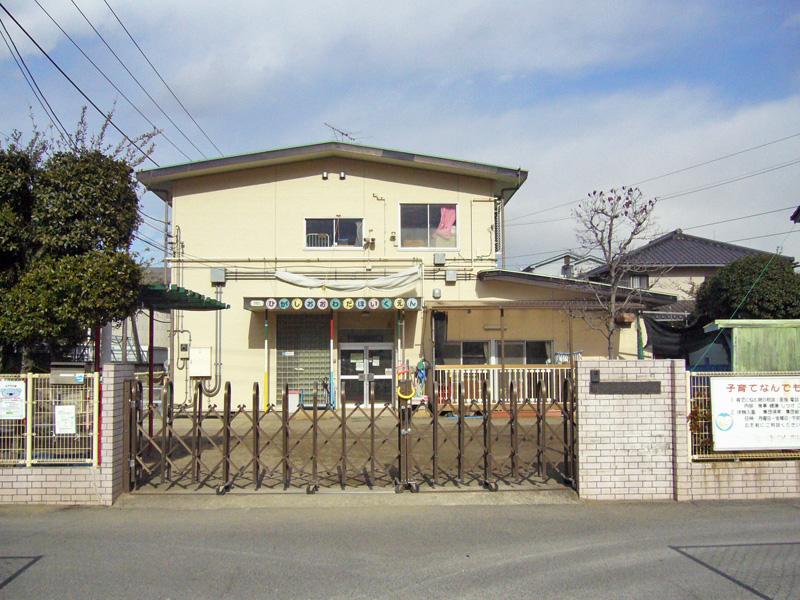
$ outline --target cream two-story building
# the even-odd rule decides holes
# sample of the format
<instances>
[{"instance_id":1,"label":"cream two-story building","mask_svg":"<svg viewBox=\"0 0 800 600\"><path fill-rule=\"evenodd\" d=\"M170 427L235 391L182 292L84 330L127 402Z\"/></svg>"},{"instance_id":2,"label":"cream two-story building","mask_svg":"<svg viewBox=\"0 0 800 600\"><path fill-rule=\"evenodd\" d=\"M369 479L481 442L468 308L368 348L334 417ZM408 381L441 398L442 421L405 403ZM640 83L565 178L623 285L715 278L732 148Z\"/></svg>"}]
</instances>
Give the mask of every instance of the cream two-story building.
<instances>
[{"instance_id":1,"label":"cream two-story building","mask_svg":"<svg viewBox=\"0 0 800 600\"><path fill-rule=\"evenodd\" d=\"M428 376L417 384L420 396L434 393L435 371L484 370L569 362L571 358L605 356L606 340L588 325L584 316L596 306L595 291L587 282L501 269L505 206L529 176L525 170L343 143L330 142L183 164L138 172L139 181L171 205L172 281L181 286L216 297L232 307L219 313L177 313L172 358L177 399L188 398L191 374L211 376L206 388L215 393L223 381L231 381L236 403L246 404L254 382L260 383L261 402L275 405L287 386L292 407L316 396L327 404L393 401L398 380L424 360ZM615 342L619 356L637 356L637 328L622 329ZM645 301L657 304L675 300L669 296L645 293Z\"/></svg>"}]
</instances>

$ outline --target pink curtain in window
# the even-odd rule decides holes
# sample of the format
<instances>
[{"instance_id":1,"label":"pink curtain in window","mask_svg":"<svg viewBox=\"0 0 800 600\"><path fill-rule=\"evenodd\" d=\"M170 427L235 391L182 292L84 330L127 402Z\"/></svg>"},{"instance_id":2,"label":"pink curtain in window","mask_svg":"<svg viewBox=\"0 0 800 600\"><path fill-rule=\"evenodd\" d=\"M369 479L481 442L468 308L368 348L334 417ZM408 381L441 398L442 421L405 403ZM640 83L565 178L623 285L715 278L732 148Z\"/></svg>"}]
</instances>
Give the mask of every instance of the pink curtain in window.
<instances>
[{"instance_id":1,"label":"pink curtain in window","mask_svg":"<svg viewBox=\"0 0 800 600\"><path fill-rule=\"evenodd\" d=\"M434 234L442 238L449 239L454 236L453 228L456 222L456 207L443 207L440 208L440 222Z\"/></svg>"}]
</instances>

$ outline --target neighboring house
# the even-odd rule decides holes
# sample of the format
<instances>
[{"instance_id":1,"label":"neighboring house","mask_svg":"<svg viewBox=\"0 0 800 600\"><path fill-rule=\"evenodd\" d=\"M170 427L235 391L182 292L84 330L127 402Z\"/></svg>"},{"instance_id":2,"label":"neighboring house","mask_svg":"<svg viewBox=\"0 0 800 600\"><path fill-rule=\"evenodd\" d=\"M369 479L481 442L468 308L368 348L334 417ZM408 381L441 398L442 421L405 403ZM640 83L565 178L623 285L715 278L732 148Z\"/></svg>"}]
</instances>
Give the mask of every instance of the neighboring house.
<instances>
[{"instance_id":1,"label":"neighboring house","mask_svg":"<svg viewBox=\"0 0 800 600\"><path fill-rule=\"evenodd\" d=\"M603 265L603 261L596 257L589 255L582 255L572 252L566 252L530 265L522 270L528 272L556 277L579 278L588 272Z\"/></svg>"},{"instance_id":2,"label":"neighboring house","mask_svg":"<svg viewBox=\"0 0 800 600\"><path fill-rule=\"evenodd\" d=\"M720 269L737 260L749 256L771 254L763 251L688 234L676 229L628 253L623 265L629 272L624 283L632 288L662 292L675 295L678 299L677 303L657 309L659 321L686 321L694 309L694 297L701 284ZM608 272L608 268L603 265L586 273L585 277L601 282Z\"/></svg>"},{"instance_id":3,"label":"neighboring house","mask_svg":"<svg viewBox=\"0 0 800 600\"><path fill-rule=\"evenodd\" d=\"M486 372L499 363L522 366L567 360L571 353L597 357L605 355L606 341L574 314L596 306L595 293L586 282L495 268L503 250L502 227L504 207L528 176L523 170L337 142L331 142L188 163L138 172L138 179L172 206L172 233L180 252L171 259L173 282L229 304L233 308L215 313L176 313L178 344L189 347L189 371L195 358L215 355L213 380L231 381L235 405L248 402L254 381L262 385L262 402L276 403L287 385L292 407L317 393L335 403L360 404L372 393L377 404L394 401L396 378L425 358L439 374L468 367ZM623 328L616 342L619 356L636 357L636 331ZM187 369L175 373L176 399L188 399ZM674 296L644 293L645 307L674 302ZM605 284L591 284L598 292L608 294ZM428 394L435 377L427 377Z\"/></svg>"}]
</instances>

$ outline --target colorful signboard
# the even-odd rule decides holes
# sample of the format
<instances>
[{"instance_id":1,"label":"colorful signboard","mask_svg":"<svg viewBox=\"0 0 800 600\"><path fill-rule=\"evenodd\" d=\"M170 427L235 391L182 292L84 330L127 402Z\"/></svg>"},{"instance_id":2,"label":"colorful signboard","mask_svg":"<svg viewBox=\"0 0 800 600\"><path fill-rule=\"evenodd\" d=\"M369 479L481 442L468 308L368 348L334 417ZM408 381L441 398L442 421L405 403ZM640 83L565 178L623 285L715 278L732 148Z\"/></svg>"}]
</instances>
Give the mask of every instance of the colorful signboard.
<instances>
[{"instance_id":1,"label":"colorful signboard","mask_svg":"<svg viewBox=\"0 0 800 600\"><path fill-rule=\"evenodd\" d=\"M245 309L251 310L284 311L289 312L312 311L380 311L399 310L416 311L421 309L422 305L421 299L416 297L376 298L310 298L286 297L276 298L244 298Z\"/></svg>"},{"instance_id":2,"label":"colorful signboard","mask_svg":"<svg viewBox=\"0 0 800 600\"><path fill-rule=\"evenodd\" d=\"M772 377L710 377L712 433L714 451L791 450L800 449L800 377L787 377L776 376Z\"/></svg>"},{"instance_id":3,"label":"colorful signboard","mask_svg":"<svg viewBox=\"0 0 800 600\"><path fill-rule=\"evenodd\" d=\"M0 420L15 420L24 419L26 415L26 405L25 407L26 393L25 382L17 380L0 380Z\"/></svg>"}]
</instances>

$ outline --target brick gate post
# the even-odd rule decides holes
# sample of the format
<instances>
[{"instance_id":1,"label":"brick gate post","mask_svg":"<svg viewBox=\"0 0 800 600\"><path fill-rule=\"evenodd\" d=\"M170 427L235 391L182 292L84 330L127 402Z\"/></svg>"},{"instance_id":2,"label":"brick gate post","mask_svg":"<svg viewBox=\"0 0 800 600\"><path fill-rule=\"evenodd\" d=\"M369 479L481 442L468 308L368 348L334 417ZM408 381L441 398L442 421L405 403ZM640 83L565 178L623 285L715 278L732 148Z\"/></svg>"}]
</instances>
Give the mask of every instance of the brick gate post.
<instances>
[{"instance_id":1,"label":"brick gate post","mask_svg":"<svg viewBox=\"0 0 800 600\"><path fill-rule=\"evenodd\" d=\"M102 378L101 441L100 439L101 455L100 476L101 480L100 491L100 499L103 504L110 505L124 492L123 474L124 470L124 462L127 458L123 442L123 413L125 409L123 391L124 381L134 378L134 366L130 364L108 364L103 367Z\"/></svg>"}]
</instances>

